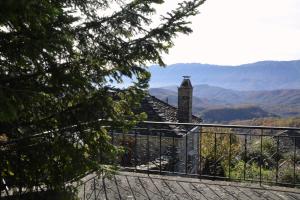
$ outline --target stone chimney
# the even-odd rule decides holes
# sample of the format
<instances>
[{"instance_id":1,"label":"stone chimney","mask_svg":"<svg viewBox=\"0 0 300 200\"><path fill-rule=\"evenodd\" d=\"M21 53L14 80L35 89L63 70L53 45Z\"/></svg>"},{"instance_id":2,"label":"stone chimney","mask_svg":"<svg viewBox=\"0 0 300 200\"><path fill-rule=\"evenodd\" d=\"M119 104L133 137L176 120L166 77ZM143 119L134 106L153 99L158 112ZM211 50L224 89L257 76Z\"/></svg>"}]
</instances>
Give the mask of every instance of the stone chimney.
<instances>
[{"instance_id":1,"label":"stone chimney","mask_svg":"<svg viewBox=\"0 0 300 200\"><path fill-rule=\"evenodd\" d=\"M184 123L188 123L192 122L192 106L193 88L190 80L190 76L183 76L184 79L183 80L179 88L178 89L178 110L177 117L179 122Z\"/></svg>"}]
</instances>

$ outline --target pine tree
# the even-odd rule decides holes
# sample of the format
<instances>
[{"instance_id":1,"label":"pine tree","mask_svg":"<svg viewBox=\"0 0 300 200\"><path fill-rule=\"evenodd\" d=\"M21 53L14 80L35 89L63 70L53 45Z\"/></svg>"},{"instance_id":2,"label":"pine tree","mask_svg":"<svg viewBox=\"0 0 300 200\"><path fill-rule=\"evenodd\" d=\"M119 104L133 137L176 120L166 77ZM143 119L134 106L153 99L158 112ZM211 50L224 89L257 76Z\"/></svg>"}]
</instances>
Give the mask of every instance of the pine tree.
<instances>
[{"instance_id":1,"label":"pine tree","mask_svg":"<svg viewBox=\"0 0 300 200\"><path fill-rule=\"evenodd\" d=\"M137 121L141 119L143 115L133 114L131 108L136 107L143 95L143 91L147 88L150 76L146 66L150 63L156 63L164 67L161 55L173 46L173 40L178 33L189 34L191 30L187 18L198 13L197 9L205 0L185 1L178 4L178 8L161 17L160 25L155 26L151 20L156 11L154 7L158 4L163 4L164 0L133 0L129 1L111 0L9 0L0 2L0 103L1 167L1 176L12 186L31 188L38 185L44 185L52 189L63 187L64 183L89 171L103 169L106 164L110 164L120 150L110 144L109 128L129 129ZM122 90L115 88L113 83L122 83L125 77L136 80L133 86Z\"/></svg>"}]
</instances>

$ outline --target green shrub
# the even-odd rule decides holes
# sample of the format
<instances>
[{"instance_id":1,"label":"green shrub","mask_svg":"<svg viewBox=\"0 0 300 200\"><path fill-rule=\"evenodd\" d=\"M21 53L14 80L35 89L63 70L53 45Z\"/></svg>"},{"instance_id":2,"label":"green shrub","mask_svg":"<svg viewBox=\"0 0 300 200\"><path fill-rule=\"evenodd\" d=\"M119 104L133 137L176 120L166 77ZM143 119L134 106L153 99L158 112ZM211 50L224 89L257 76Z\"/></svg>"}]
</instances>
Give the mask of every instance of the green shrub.
<instances>
[{"instance_id":1,"label":"green shrub","mask_svg":"<svg viewBox=\"0 0 300 200\"><path fill-rule=\"evenodd\" d=\"M293 166L287 166L289 167L285 167L279 174L279 181L282 183L287 183L292 184L297 183L295 184L300 184L300 171L299 169L295 169L295 173L294 174L294 170Z\"/></svg>"},{"instance_id":2,"label":"green shrub","mask_svg":"<svg viewBox=\"0 0 300 200\"><path fill-rule=\"evenodd\" d=\"M245 169L245 162L241 160L240 159L231 169L230 178L235 179L242 179L259 180L260 178L260 166L256 163L254 162L250 164L247 163ZM261 169L262 180L265 181L270 181L272 180L274 171L272 170L267 169L263 167ZM226 172L226 176L229 177L229 170L227 165L225 172ZM244 175L244 169L245 171L245 178Z\"/></svg>"}]
</instances>

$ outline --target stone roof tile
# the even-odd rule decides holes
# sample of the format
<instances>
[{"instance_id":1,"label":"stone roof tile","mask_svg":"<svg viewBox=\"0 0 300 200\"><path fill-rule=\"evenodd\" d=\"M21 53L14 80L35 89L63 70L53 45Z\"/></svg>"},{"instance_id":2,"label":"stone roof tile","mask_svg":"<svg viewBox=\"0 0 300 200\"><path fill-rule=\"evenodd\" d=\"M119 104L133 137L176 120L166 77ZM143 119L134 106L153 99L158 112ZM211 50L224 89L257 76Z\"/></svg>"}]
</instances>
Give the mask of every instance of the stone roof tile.
<instances>
[{"instance_id":1,"label":"stone roof tile","mask_svg":"<svg viewBox=\"0 0 300 200\"><path fill-rule=\"evenodd\" d=\"M144 99L141 103L141 111L146 113L148 116L148 121L170 122L178 122L177 113L178 109L175 107L159 99L154 96L149 95L144 98ZM187 126L167 125L162 125L158 128L165 129L166 129L170 130L170 134L178 136L183 136L187 132L193 128L195 127L191 126ZM192 123L199 123L202 121L200 117L192 116Z\"/></svg>"}]
</instances>

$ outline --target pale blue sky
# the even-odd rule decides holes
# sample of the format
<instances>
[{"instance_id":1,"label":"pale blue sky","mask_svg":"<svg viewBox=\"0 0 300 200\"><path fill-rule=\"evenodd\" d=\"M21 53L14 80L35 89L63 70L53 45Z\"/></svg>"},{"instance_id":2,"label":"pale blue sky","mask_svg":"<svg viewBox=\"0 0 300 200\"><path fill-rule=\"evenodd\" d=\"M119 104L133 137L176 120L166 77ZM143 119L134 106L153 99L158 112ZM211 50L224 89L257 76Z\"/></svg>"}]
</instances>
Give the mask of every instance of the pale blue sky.
<instances>
[{"instance_id":1,"label":"pale blue sky","mask_svg":"<svg viewBox=\"0 0 300 200\"><path fill-rule=\"evenodd\" d=\"M207 0L205 4L200 7L201 14L191 19L194 32L190 36L180 35L175 41L175 46L170 50L169 54L163 57L167 64L183 62L189 63L194 62L217 64L235 65L265 60L293 60L300 59L300 0ZM174 7L179 0L166 0L165 7L160 9L159 11Z\"/></svg>"}]
</instances>

